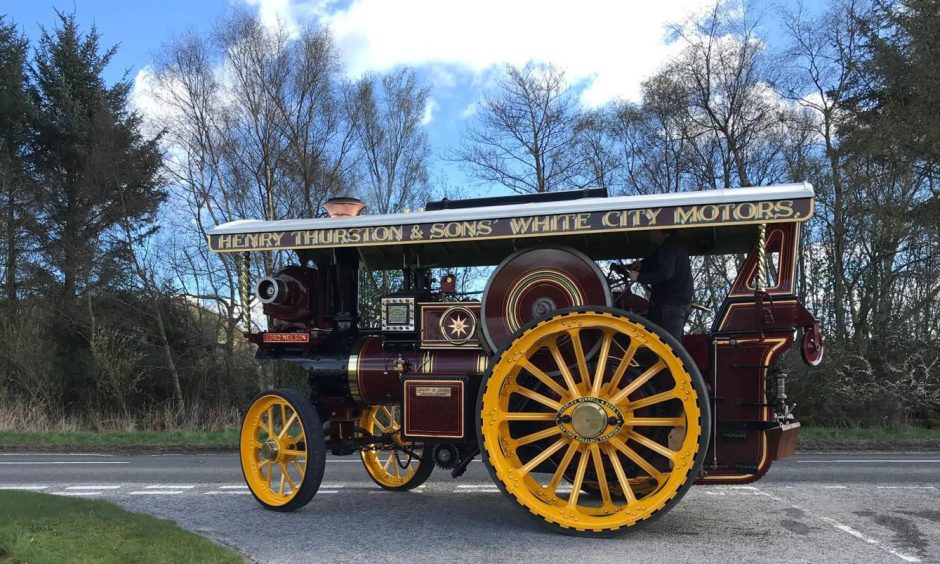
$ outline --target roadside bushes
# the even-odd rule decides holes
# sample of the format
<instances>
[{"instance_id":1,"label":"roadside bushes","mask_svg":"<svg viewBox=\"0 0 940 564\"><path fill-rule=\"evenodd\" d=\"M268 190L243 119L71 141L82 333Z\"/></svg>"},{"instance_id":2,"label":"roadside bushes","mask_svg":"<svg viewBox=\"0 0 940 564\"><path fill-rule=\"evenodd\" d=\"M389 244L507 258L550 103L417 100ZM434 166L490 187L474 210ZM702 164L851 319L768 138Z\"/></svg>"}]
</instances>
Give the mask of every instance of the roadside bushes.
<instances>
[{"instance_id":1,"label":"roadside bushes","mask_svg":"<svg viewBox=\"0 0 940 564\"><path fill-rule=\"evenodd\" d=\"M940 343L914 343L907 347L885 351L874 360L869 356L842 353L830 347L823 365L815 369L808 369L800 364L797 355L790 355L789 372L791 376L790 398L798 404L796 414L805 424L833 426L885 426L914 425L932 427L940 427Z\"/></svg>"}]
</instances>

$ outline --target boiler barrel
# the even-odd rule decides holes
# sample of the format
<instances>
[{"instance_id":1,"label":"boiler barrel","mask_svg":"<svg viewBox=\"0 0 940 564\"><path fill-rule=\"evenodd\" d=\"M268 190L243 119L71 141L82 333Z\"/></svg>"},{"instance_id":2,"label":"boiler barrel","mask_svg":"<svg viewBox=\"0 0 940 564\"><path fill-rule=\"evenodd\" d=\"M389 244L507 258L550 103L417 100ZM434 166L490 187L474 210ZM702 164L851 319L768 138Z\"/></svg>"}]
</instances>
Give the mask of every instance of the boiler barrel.
<instances>
[{"instance_id":1,"label":"boiler barrel","mask_svg":"<svg viewBox=\"0 0 940 564\"><path fill-rule=\"evenodd\" d=\"M489 357L480 350L466 349L451 349L405 352L383 352L382 337L366 337L357 344L349 358L347 369L350 392L354 399L367 405L383 405L400 404L402 400L402 385L399 373L394 369L399 356L407 362L408 370L404 375L451 376L463 376L484 373L487 367Z\"/></svg>"}]
</instances>

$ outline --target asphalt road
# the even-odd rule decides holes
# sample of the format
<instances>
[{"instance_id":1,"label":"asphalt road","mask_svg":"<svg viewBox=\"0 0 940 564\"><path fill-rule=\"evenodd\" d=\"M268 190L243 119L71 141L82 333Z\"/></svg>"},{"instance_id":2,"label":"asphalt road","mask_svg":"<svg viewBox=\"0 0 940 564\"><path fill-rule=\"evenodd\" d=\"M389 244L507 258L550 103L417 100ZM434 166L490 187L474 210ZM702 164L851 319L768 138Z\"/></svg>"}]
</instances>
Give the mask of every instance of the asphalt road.
<instances>
[{"instance_id":1,"label":"asphalt road","mask_svg":"<svg viewBox=\"0 0 940 564\"><path fill-rule=\"evenodd\" d=\"M0 488L19 488L58 494L112 500L127 508L167 518L263 562L333 561L352 562L498 561L659 562L940 562L940 452L924 453L869 453L801 455L776 464L764 480L749 486L696 486L672 511L648 527L611 541L566 537L543 530L492 485L482 464L476 461L462 478L453 481L446 472L436 471L425 487L409 493L386 493L371 483L357 458L329 458L323 488L305 509L288 515L262 510L245 489L235 454L117 456L42 454L0 454Z\"/></svg>"}]
</instances>

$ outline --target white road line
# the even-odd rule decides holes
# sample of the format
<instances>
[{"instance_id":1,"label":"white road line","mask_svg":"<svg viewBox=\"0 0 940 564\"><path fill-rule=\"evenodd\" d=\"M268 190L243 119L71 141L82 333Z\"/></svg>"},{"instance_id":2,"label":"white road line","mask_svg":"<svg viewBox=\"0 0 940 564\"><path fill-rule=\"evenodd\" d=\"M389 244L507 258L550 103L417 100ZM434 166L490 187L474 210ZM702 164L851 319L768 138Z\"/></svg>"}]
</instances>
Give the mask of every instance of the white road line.
<instances>
[{"instance_id":1,"label":"white road line","mask_svg":"<svg viewBox=\"0 0 940 564\"><path fill-rule=\"evenodd\" d=\"M859 539L903 560L910 563L921 562L919 558L902 553L890 546L874 538L867 536L861 532L830 517L823 515L817 514L802 507L792 503L779 497L758 489L759 494L788 505L803 512L808 515L824 522L839 530Z\"/></svg>"},{"instance_id":2,"label":"white road line","mask_svg":"<svg viewBox=\"0 0 940 564\"><path fill-rule=\"evenodd\" d=\"M0 465L35 465L39 464L46 465L99 465L130 464L130 461L16 461L12 462L6 461L0 461Z\"/></svg>"},{"instance_id":3,"label":"white road line","mask_svg":"<svg viewBox=\"0 0 940 564\"><path fill-rule=\"evenodd\" d=\"M924 490L934 490L938 489L934 486L876 486L876 489L903 489Z\"/></svg>"},{"instance_id":4,"label":"white road line","mask_svg":"<svg viewBox=\"0 0 940 564\"><path fill-rule=\"evenodd\" d=\"M65 491L61 492L49 492L54 495L65 496L91 496L100 495L103 493L99 491Z\"/></svg>"},{"instance_id":5,"label":"white road line","mask_svg":"<svg viewBox=\"0 0 940 564\"><path fill-rule=\"evenodd\" d=\"M940 459L857 459L841 459L839 460L796 460L797 463L816 463L820 464L843 463L849 463L853 464L858 463L899 463L940 463Z\"/></svg>"},{"instance_id":6,"label":"white road line","mask_svg":"<svg viewBox=\"0 0 940 564\"><path fill-rule=\"evenodd\" d=\"M42 485L0 485L0 490L19 490L34 491L43 490L48 488L48 486Z\"/></svg>"},{"instance_id":7,"label":"white road line","mask_svg":"<svg viewBox=\"0 0 940 564\"><path fill-rule=\"evenodd\" d=\"M841 485L824 485L826 486L821 486L825 489L847 489L847 486Z\"/></svg>"},{"instance_id":8,"label":"white road line","mask_svg":"<svg viewBox=\"0 0 940 564\"><path fill-rule=\"evenodd\" d=\"M248 490L248 486L246 485L223 485L218 487L220 488L218 489L229 490Z\"/></svg>"},{"instance_id":9,"label":"white road line","mask_svg":"<svg viewBox=\"0 0 940 564\"><path fill-rule=\"evenodd\" d=\"M168 489L172 490L185 489L192 489L196 487L193 485L163 485L157 484L159 485L149 485L144 488L148 490Z\"/></svg>"},{"instance_id":10,"label":"white road line","mask_svg":"<svg viewBox=\"0 0 940 564\"><path fill-rule=\"evenodd\" d=\"M321 483L320 488L325 489L341 489L345 487L345 483L337 483L333 484L331 483L327 483L325 484Z\"/></svg>"},{"instance_id":11,"label":"white road line","mask_svg":"<svg viewBox=\"0 0 940 564\"><path fill-rule=\"evenodd\" d=\"M89 453L30 453L18 452L16 453L0 453L0 456L18 456L22 457L29 456L51 456L68 457L72 456L93 457L115 457L116 455L111 454Z\"/></svg>"},{"instance_id":12,"label":"white road line","mask_svg":"<svg viewBox=\"0 0 940 564\"><path fill-rule=\"evenodd\" d=\"M205 492L204 496L205 495L251 495L251 491L231 490L224 490L218 491L213 491Z\"/></svg>"},{"instance_id":13,"label":"white road line","mask_svg":"<svg viewBox=\"0 0 940 564\"><path fill-rule=\"evenodd\" d=\"M99 485L95 486L71 486L64 488L67 490L115 490L120 488L122 486L116 485Z\"/></svg>"},{"instance_id":14,"label":"white road line","mask_svg":"<svg viewBox=\"0 0 940 564\"><path fill-rule=\"evenodd\" d=\"M175 495L185 493L180 490L148 490L146 491L134 491L129 493L129 495Z\"/></svg>"},{"instance_id":15,"label":"white road line","mask_svg":"<svg viewBox=\"0 0 940 564\"><path fill-rule=\"evenodd\" d=\"M475 484L471 485L458 485L456 489L488 489L498 487L494 484Z\"/></svg>"}]
</instances>

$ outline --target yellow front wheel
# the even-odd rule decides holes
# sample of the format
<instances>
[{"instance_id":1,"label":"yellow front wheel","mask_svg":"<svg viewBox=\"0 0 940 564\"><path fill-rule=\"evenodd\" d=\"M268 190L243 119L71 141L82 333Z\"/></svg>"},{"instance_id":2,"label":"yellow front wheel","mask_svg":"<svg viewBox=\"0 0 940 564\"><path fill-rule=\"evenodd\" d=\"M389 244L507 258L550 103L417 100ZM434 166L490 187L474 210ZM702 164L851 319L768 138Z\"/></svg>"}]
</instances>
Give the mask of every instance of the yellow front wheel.
<instances>
[{"instance_id":1,"label":"yellow front wheel","mask_svg":"<svg viewBox=\"0 0 940 564\"><path fill-rule=\"evenodd\" d=\"M609 307L560 309L554 316L522 327L493 364L478 401L478 430L484 463L501 489L544 523L563 532L585 536L612 536L665 513L686 493L701 467L710 429L709 407L704 384L694 363L682 347L662 329L637 316Z\"/></svg>"},{"instance_id":2,"label":"yellow front wheel","mask_svg":"<svg viewBox=\"0 0 940 564\"><path fill-rule=\"evenodd\" d=\"M401 409L397 406L371 406L364 411L360 421L360 428L368 434L384 438L384 442L371 444L362 448L361 457L365 468L374 482L384 489L395 491L404 491L413 489L427 480L434 468L434 463L430 450L401 440Z\"/></svg>"},{"instance_id":3,"label":"yellow front wheel","mask_svg":"<svg viewBox=\"0 0 940 564\"><path fill-rule=\"evenodd\" d=\"M266 508L277 511L293 511L309 503L319 488L325 468L325 439L322 425L314 407L304 396L295 390L281 389L261 393L252 403L244 419L240 436L240 455L243 474L252 494Z\"/></svg>"}]
</instances>

